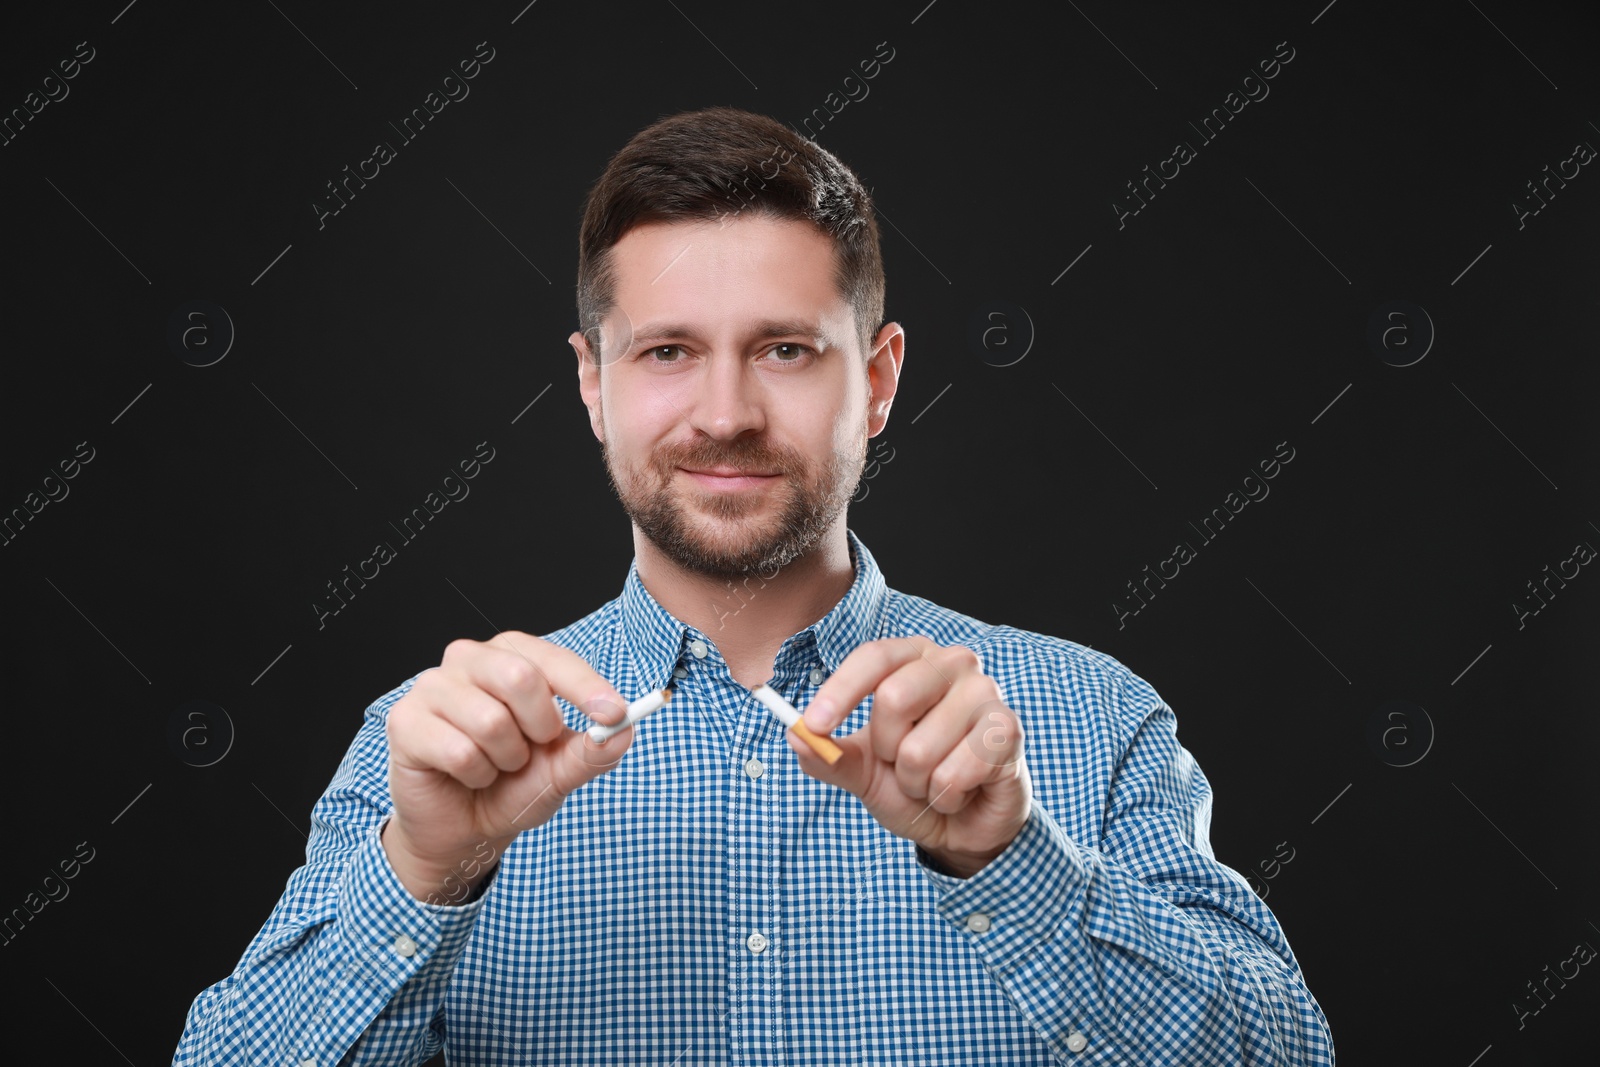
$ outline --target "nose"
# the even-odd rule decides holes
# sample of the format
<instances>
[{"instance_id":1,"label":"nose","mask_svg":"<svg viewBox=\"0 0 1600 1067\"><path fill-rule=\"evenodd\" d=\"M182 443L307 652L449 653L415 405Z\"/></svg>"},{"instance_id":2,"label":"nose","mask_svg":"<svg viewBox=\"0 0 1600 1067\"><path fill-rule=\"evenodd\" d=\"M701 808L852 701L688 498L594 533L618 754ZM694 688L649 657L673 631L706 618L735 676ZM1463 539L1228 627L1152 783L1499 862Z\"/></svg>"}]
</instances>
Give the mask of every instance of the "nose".
<instances>
[{"instance_id":1,"label":"nose","mask_svg":"<svg viewBox=\"0 0 1600 1067\"><path fill-rule=\"evenodd\" d=\"M690 420L695 428L710 437L720 440L731 440L749 432L759 432L765 428L764 389L754 368L745 360L737 356L717 356L709 360L698 385Z\"/></svg>"}]
</instances>

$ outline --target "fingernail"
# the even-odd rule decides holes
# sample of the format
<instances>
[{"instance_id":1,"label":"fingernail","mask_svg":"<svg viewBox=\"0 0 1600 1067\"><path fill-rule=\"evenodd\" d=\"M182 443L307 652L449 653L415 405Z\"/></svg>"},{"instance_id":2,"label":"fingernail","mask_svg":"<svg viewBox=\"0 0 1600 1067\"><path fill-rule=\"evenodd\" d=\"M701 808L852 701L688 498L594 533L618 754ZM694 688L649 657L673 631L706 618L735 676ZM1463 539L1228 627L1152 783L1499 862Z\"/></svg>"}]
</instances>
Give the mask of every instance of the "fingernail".
<instances>
[{"instance_id":1,"label":"fingernail","mask_svg":"<svg viewBox=\"0 0 1600 1067\"><path fill-rule=\"evenodd\" d=\"M832 719L837 710L835 703L831 698L819 697L809 704L803 716L803 720L806 726L815 732L822 733L830 733L833 727Z\"/></svg>"}]
</instances>

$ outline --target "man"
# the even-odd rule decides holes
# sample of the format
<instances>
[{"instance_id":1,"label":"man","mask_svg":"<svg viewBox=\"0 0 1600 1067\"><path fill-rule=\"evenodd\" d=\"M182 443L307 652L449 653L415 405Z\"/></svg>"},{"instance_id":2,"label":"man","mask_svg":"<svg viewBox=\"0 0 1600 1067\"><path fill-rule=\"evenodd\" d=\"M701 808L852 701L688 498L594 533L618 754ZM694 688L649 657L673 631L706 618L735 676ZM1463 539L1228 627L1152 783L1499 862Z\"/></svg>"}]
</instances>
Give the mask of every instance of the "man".
<instances>
[{"instance_id":1,"label":"man","mask_svg":"<svg viewBox=\"0 0 1600 1067\"><path fill-rule=\"evenodd\" d=\"M588 198L579 245L577 376L612 484L633 524L636 556L619 598L544 639L516 631L449 644L442 660L376 701L315 813L306 860L234 972L194 1001L175 1063L418 1064L445 1046L451 1064L618 1063L1332 1064L1328 1026L1272 913L1209 848L1210 785L1175 735L1174 712L1116 660L1063 639L987 624L892 589L845 518L871 439L885 427L905 353L905 331L883 320L883 276L871 200L854 174L832 155L770 119L722 108L672 116L642 131L613 158ZM785 729L748 690L768 681L845 753L831 766ZM601 745L586 736L589 725L618 723L627 699L671 685L667 706ZM551 540L582 535L588 516L552 509Z\"/></svg>"}]
</instances>

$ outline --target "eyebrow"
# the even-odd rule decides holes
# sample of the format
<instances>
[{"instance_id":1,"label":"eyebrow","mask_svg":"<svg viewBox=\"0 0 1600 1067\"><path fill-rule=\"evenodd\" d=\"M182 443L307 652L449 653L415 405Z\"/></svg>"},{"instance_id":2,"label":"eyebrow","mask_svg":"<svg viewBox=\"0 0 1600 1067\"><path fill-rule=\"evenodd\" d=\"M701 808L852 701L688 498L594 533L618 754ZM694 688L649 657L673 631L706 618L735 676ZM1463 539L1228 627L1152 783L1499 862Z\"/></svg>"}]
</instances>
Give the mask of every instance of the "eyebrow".
<instances>
[{"instance_id":1,"label":"eyebrow","mask_svg":"<svg viewBox=\"0 0 1600 1067\"><path fill-rule=\"evenodd\" d=\"M800 320L762 320L753 325L753 335L760 339L791 336L805 337L816 341L821 349L837 347L833 338L817 324ZM707 339L694 328L686 325L673 323L650 323L633 333L633 345L650 345L670 339L681 338L701 343Z\"/></svg>"}]
</instances>

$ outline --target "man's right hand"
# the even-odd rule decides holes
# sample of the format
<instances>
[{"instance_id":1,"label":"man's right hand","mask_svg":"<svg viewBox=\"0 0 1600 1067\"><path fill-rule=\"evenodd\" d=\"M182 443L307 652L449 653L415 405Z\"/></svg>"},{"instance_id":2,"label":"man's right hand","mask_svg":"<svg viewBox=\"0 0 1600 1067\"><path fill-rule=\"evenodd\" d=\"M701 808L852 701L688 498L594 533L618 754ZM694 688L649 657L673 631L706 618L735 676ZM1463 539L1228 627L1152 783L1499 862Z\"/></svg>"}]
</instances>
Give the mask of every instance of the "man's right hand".
<instances>
[{"instance_id":1,"label":"man's right hand","mask_svg":"<svg viewBox=\"0 0 1600 1067\"><path fill-rule=\"evenodd\" d=\"M575 652L526 633L507 630L484 643L463 638L447 645L440 668L424 671L388 713L389 781L394 811L381 837L391 865L412 896L433 903L459 903L488 873L517 834L550 820L568 794L618 763L633 739L631 728L598 747L582 732L566 728L554 697L558 694L598 723L611 725L622 719L627 702Z\"/></svg>"}]
</instances>

